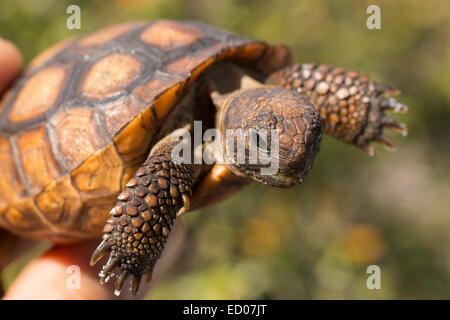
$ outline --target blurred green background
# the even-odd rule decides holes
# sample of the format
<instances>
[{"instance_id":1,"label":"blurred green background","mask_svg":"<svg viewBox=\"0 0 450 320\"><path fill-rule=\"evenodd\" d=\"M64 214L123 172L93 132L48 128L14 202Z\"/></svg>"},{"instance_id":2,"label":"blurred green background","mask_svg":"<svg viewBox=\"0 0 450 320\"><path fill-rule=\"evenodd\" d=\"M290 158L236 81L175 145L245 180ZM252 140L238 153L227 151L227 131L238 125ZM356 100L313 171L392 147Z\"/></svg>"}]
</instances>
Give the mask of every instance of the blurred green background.
<instances>
[{"instance_id":1,"label":"blurred green background","mask_svg":"<svg viewBox=\"0 0 450 320\"><path fill-rule=\"evenodd\" d=\"M186 215L182 218L187 229L187 238L181 255L172 269L161 280L148 298L171 299L282 299L331 299L450 298L450 183L450 129L450 1L398 0L394 1L328 0L246 0L131 0L88 1L34 0L0 1L0 36L16 42L27 62L43 49L67 37L90 32L104 26L125 21L167 18L178 19L196 19L247 37L285 44L291 47L301 62L329 63L360 71L378 80L394 84L404 93L400 100L410 106L409 114L393 116L409 125L409 135L407 140L392 132L398 150L393 153L378 148L379 157L372 159L359 150L326 137L310 177L303 184L288 190L271 189L254 184L220 205ZM66 7L77 3L81 8L82 30L66 29ZM366 286L366 268L373 263L381 267L381 290L368 290ZM367 30L366 25L368 4L378 4L381 8L381 30ZM9 283L23 261L7 269Z\"/></svg>"}]
</instances>

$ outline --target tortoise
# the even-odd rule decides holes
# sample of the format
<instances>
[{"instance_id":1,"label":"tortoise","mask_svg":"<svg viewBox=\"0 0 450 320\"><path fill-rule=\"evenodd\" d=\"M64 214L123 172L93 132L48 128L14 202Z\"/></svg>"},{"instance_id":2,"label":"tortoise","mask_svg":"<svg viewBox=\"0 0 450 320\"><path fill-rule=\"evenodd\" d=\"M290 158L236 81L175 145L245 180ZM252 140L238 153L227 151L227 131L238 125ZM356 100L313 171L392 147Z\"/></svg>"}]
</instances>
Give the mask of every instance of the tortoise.
<instances>
[{"instance_id":1,"label":"tortoise","mask_svg":"<svg viewBox=\"0 0 450 320\"><path fill-rule=\"evenodd\" d=\"M386 126L406 133L406 126L387 116L385 110L406 111L407 107L389 96L399 93L394 87L376 82L358 73L326 65L298 64L288 47L248 39L193 21L160 20L151 22L135 22L111 26L90 34L60 42L35 58L21 77L4 96L0 104L0 227L18 236L67 243L103 236L91 259L92 266L108 253L109 257L99 276L103 284L115 275L115 293L120 294L127 277L131 276L130 290L136 294L142 275L149 279L177 216L220 201L254 181L270 186L290 187L299 183L307 176L319 151L322 132L375 155L372 140L393 148L392 141L382 132ZM272 164L250 156L251 150L262 151L278 163L274 171L263 173ZM219 135L194 146L187 135L204 135L212 129ZM189 154L198 154L209 150L210 161L184 161ZM241 143L245 153L226 152L226 143L234 150ZM228 132L244 134L229 137Z\"/></svg>"}]
</instances>

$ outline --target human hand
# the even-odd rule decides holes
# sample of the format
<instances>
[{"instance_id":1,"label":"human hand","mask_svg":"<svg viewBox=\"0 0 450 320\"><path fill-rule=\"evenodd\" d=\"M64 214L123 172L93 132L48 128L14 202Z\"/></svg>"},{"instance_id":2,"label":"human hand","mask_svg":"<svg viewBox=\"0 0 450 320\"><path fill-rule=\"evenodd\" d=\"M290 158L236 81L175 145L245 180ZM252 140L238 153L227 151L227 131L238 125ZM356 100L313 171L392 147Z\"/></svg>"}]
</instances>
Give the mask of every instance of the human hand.
<instances>
[{"instance_id":1,"label":"human hand","mask_svg":"<svg viewBox=\"0 0 450 320\"><path fill-rule=\"evenodd\" d=\"M55 246L45 253L32 261L24 268L5 294L4 299L113 299L118 297L113 295L114 278L107 284L101 286L97 277L103 263L98 263L96 267L91 267L89 263L90 257L100 241L100 235L98 239L83 243L64 246ZM149 289L173 263L181 250L185 235L185 230L180 220L174 226L162 256L155 267L150 285L141 283L138 295L134 297L125 289L120 298L143 298ZM20 73L22 66L22 58L16 47L10 42L0 38L0 97ZM79 273L79 287L68 285L69 278L75 275L70 272L70 266L76 266Z\"/></svg>"},{"instance_id":2,"label":"human hand","mask_svg":"<svg viewBox=\"0 0 450 320\"><path fill-rule=\"evenodd\" d=\"M154 269L151 282L147 285L143 279L138 293L135 298L128 290L123 290L120 297L114 296L114 279L104 285L100 285L98 274L101 269L101 263L92 268L89 263L90 257L100 240L94 240L78 244L66 246L55 246L46 253L30 262L22 271L12 284L5 295L4 299L118 299L143 298L149 290L174 263L181 250L185 235L185 229L180 220L174 223L172 231L162 255ZM71 266L79 267L79 289L73 288L67 283L73 275L67 272Z\"/></svg>"}]
</instances>

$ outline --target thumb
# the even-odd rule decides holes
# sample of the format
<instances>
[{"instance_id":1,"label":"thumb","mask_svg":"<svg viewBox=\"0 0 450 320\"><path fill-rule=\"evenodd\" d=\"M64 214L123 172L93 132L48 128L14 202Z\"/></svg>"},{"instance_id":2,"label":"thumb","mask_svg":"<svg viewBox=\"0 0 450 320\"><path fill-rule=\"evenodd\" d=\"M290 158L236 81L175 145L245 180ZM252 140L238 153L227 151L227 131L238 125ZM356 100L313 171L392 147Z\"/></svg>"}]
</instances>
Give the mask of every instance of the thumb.
<instances>
[{"instance_id":1,"label":"thumb","mask_svg":"<svg viewBox=\"0 0 450 320\"><path fill-rule=\"evenodd\" d=\"M20 53L16 47L10 42L1 38L0 39L0 95L9 87L12 82L19 74L21 70L22 66L22 58Z\"/></svg>"}]
</instances>

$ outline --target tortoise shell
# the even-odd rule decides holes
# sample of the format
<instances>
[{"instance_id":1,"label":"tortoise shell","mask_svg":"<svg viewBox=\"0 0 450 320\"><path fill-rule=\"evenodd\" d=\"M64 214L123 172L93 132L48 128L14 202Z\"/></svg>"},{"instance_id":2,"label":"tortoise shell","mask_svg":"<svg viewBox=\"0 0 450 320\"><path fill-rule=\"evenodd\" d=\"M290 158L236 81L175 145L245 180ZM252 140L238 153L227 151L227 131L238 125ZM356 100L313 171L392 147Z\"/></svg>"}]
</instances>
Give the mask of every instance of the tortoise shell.
<instances>
[{"instance_id":1,"label":"tortoise shell","mask_svg":"<svg viewBox=\"0 0 450 320\"><path fill-rule=\"evenodd\" d=\"M0 102L0 168L2 175L0 182L0 226L24 236L61 242L78 240L99 235L119 192L145 159L152 144L152 140L171 110L192 82L210 65L222 60L231 60L267 74L291 63L291 55L286 48L253 41L195 22L156 21L131 23L111 26L86 36L61 42L52 47L34 59L27 70Z\"/></svg>"}]
</instances>

